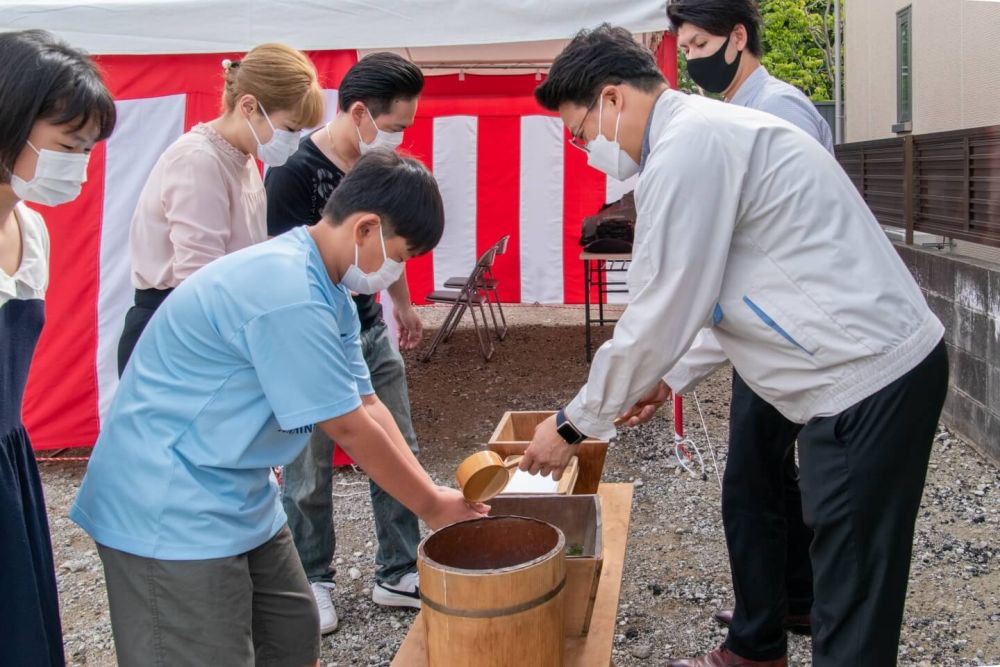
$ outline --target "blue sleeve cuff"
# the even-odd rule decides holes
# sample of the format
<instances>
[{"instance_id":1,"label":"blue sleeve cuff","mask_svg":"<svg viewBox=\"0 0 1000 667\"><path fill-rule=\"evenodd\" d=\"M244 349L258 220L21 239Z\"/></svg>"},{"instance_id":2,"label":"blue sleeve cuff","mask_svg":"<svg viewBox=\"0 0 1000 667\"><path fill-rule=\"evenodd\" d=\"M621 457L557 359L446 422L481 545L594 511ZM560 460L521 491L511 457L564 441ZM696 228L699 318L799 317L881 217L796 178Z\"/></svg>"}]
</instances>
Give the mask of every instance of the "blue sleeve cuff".
<instances>
[{"instance_id":1,"label":"blue sleeve cuff","mask_svg":"<svg viewBox=\"0 0 1000 667\"><path fill-rule=\"evenodd\" d=\"M275 415L282 430L289 431L339 417L358 409L362 404L360 395L356 395L324 405L284 415Z\"/></svg>"}]
</instances>

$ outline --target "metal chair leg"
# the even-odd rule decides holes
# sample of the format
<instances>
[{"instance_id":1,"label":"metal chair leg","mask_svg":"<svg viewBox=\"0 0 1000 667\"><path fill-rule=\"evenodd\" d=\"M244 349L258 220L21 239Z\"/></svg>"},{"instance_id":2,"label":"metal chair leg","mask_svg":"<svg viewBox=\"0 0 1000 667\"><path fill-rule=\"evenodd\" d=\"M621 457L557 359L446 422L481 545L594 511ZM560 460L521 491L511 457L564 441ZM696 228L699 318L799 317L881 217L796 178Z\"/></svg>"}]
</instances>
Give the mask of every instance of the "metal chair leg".
<instances>
[{"instance_id":1,"label":"metal chair leg","mask_svg":"<svg viewBox=\"0 0 1000 667\"><path fill-rule=\"evenodd\" d=\"M458 304L455 310L457 314L451 321L448 327L447 326L443 342L447 342L451 337L460 322L468 306L464 301Z\"/></svg>"},{"instance_id":2,"label":"metal chair leg","mask_svg":"<svg viewBox=\"0 0 1000 667\"><path fill-rule=\"evenodd\" d=\"M481 351L486 361L490 360L494 351L492 340L489 334L485 311L483 306L480 302L479 306L483 320L481 330L479 324L473 305L469 308L474 324L475 332L478 339Z\"/></svg>"},{"instance_id":3,"label":"metal chair leg","mask_svg":"<svg viewBox=\"0 0 1000 667\"><path fill-rule=\"evenodd\" d=\"M442 337L441 342L448 340L448 333L454 324L456 318L459 314L459 308L457 303L452 305L448 312L448 316L444 318L444 322L441 323L441 327L440 329Z\"/></svg>"},{"instance_id":4,"label":"metal chair leg","mask_svg":"<svg viewBox=\"0 0 1000 667\"><path fill-rule=\"evenodd\" d=\"M486 301L488 305L493 326L493 331L499 341L503 339L503 335L500 329L494 309L490 291L486 291L484 295Z\"/></svg>"},{"instance_id":5,"label":"metal chair leg","mask_svg":"<svg viewBox=\"0 0 1000 667\"><path fill-rule=\"evenodd\" d=\"M498 309L502 325L502 329L498 333L499 340L504 340L508 332L508 326L506 322L501 302L499 296L498 291L495 287L492 291L493 297Z\"/></svg>"},{"instance_id":6,"label":"metal chair leg","mask_svg":"<svg viewBox=\"0 0 1000 667\"><path fill-rule=\"evenodd\" d=\"M427 351L421 357L421 361L428 362L431 358L438 345L440 344L444 336L446 330L445 325L455 309L451 308L445 322L441 326L432 340L431 344Z\"/></svg>"},{"instance_id":7,"label":"metal chair leg","mask_svg":"<svg viewBox=\"0 0 1000 667\"><path fill-rule=\"evenodd\" d=\"M479 305L483 325L482 330L483 337L481 342L488 343L488 352L486 356L486 361L488 361L492 358L495 348L492 338L489 331L486 319L486 311L481 302Z\"/></svg>"},{"instance_id":8,"label":"metal chair leg","mask_svg":"<svg viewBox=\"0 0 1000 667\"><path fill-rule=\"evenodd\" d=\"M431 345L427 351L421 358L422 361L429 361L438 345L445 343L454 331L466 307L464 304L456 303L450 307L446 317L432 341Z\"/></svg>"}]
</instances>

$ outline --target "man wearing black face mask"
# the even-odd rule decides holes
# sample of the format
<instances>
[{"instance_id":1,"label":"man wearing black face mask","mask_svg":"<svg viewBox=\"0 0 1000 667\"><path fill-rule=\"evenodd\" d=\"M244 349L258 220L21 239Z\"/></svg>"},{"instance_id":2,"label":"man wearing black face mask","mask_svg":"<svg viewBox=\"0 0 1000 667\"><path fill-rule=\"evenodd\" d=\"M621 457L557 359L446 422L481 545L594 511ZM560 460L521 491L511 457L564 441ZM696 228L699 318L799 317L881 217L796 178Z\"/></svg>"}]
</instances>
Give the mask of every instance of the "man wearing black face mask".
<instances>
[{"instance_id":1,"label":"man wearing black face mask","mask_svg":"<svg viewBox=\"0 0 1000 667\"><path fill-rule=\"evenodd\" d=\"M686 56L688 73L697 85L707 92L722 95L727 102L771 113L795 125L813 137L832 152L833 140L830 127L803 93L793 86L770 75L760 62L763 51L761 36L761 19L756 0L674 0L667 6L667 14L678 40L678 45Z\"/></svg>"},{"instance_id":2,"label":"man wearing black face mask","mask_svg":"<svg viewBox=\"0 0 1000 667\"><path fill-rule=\"evenodd\" d=\"M808 548L813 534L804 524L794 449L800 427L758 396L734 370L730 420L729 455L722 493L723 519L734 587L735 609L719 611L715 618L731 627L724 645L703 657L674 663L679 667L742 664L765 664L783 657L787 651L786 627L800 633L809 633L813 580ZM726 102L768 112L797 126L832 152L834 142L828 125L802 91L771 76L761 64L761 18L755 0L675 0L668 5L667 13L687 62L689 75L705 91L722 94ZM727 359L711 330L704 329L684 356L665 377L666 384L679 394L689 390Z\"/></svg>"}]
</instances>

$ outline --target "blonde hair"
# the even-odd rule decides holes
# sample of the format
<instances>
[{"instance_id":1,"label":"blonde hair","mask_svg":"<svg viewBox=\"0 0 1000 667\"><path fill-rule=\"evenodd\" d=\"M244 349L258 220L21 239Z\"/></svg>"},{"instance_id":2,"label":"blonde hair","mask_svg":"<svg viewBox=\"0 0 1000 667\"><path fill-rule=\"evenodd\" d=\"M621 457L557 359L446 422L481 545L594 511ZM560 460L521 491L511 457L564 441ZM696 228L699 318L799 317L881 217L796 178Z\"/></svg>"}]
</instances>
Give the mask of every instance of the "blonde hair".
<instances>
[{"instance_id":1,"label":"blonde hair","mask_svg":"<svg viewBox=\"0 0 1000 667\"><path fill-rule=\"evenodd\" d=\"M225 83L223 97L223 108L225 112L233 111L239 98L248 94L253 96L268 114L278 111L290 111L301 127L311 127L319 124L324 114L324 95L319 85L315 67L308 57L299 51L279 43L268 43L253 47L241 61L223 61Z\"/></svg>"}]
</instances>

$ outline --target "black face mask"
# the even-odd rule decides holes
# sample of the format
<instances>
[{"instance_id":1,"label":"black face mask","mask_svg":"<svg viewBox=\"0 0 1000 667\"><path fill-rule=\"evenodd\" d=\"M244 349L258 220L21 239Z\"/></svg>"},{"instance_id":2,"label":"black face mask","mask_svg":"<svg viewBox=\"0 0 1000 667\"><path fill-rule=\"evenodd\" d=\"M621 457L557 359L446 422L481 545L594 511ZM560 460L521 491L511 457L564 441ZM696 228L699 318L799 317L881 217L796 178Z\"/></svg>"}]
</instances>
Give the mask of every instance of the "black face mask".
<instances>
[{"instance_id":1,"label":"black face mask","mask_svg":"<svg viewBox=\"0 0 1000 667\"><path fill-rule=\"evenodd\" d=\"M737 73L742 57L742 51L738 52L734 61L730 64L726 62L725 54L731 38L727 38L718 50L710 56L687 60L688 72L695 83L705 90L712 93L722 93L731 85Z\"/></svg>"}]
</instances>

